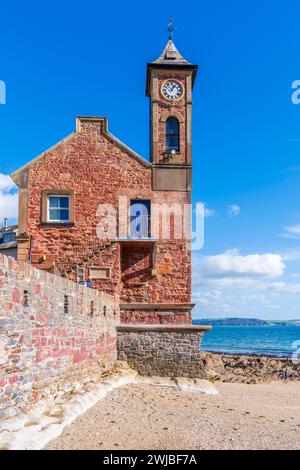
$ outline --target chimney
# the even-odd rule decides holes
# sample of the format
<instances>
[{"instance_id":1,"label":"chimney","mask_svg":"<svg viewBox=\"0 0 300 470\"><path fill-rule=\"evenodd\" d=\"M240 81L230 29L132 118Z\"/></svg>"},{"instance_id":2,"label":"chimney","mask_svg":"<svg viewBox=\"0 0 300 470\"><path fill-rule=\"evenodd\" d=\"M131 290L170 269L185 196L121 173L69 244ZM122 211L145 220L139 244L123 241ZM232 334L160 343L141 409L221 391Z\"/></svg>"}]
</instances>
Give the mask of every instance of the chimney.
<instances>
[{"instance_id":1,"label":"chimney","mask_svg":"<svg viewBox=\"0 0 300 470\"><path fill-rule=\"evenodd\" d=\"M7 230L8 226L8 218L4 218L4 230Z\"/></svg>"}]
</instances>

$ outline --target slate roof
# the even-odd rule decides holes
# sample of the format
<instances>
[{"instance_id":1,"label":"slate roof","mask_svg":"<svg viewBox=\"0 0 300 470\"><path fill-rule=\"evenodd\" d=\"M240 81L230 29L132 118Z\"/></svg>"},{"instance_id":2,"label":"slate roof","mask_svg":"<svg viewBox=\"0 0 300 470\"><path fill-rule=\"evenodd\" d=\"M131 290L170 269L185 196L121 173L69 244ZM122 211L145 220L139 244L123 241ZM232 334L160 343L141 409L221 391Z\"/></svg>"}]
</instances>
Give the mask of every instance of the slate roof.
<instances>
[{"instance_id":1,"label":"slate roof","mask_svg":"<svg viewBox=\"0 0 300 470\"><path fill-rule=\"evenodd\" d=\"M172 39L170 37L168 41L168 42L161 54L155 61L151 62L153 64L160 64L171 65L169 64L178 65L193 65L185 59L178 50L175 45Z\"/></svg>"},{"instance_id":2,"label":"slate roof","mask_svg":"<svg viewBox=\"0 0 300 470\"><path fill-rule=\"evenodd\" d=\"M173 41L170 37L166 46L159 57L155 61L147 63L146 93L146 96L150 96L151 70L154 69L177 69L192 70L192 84L194 84L195 77L197 72L198 66L191 63L186 60L178 50Z\"/></svg>"}]
</instances>

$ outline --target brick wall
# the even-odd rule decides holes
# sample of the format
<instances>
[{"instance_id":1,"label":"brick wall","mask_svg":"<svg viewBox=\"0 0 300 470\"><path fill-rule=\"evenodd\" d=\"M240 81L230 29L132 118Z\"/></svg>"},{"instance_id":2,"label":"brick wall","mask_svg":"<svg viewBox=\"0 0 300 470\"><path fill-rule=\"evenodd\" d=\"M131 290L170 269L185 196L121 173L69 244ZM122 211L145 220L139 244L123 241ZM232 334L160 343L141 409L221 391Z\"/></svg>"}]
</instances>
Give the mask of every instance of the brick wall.
<instances>
[{"instance_id":1,"label":"brick wall","mask_svg":"<svg viewBox=\"0 0 300 470\"><path fill-rule=\"evenodd\" d=\"M150 325L122 325L117 327L118 335L118 359L127 361L130 367L134 368L142 375L197 378L206 377L200 347L202 336L210 327L201 327L190 325Z\"/></svg>"},{"instance_id":2,"label":"brick wall","mask_svg":"<svg viewBox=\"0 0 300 470\"><path fill-rule=\"evenodd\" d=\"M157 147L158 155L158 162L165 162L165 120L162 116L170 116L174 115L180 122L180 152L176 157L171 159L170 163L186 163L186 113L185 96L183 96L183 100L173 101L171 109L168 101L161 100L158 109L158 117L157 121L158 131L158 143ZM161 96L159 91L165 80L171 80L175 79L181 82L186 90L186 78L190 73L178 73L174 74L174 71L170 72L158 73L157 89L157 94Z\"/></svg>"},{"instance_id":3,"label":"brick wall","mask_svg":"<svg viewBox=\"0 0 300 470\"><path fill-rule=\"evenodd\" d=\"M121 323L126 324L192 324L191 311L193 305L189 308L175 309L171 304L165 308L160 307L159 310L153 304L153 308L141 308L132 309L129 304L125 309L121 303L120 309Z\"/></svg>"},{"instance_id":4,"label":"brick wall","mask_svg":"<svg viewBox=\"0 0 300 470\"><path fill-rule=\"evenodd\" d=\"M77 285L67 280L36 269L29 265L21 266L11 258L0 255L0 418L5 419L27 412L36 401L54 391L61 390L78 381L82 382L93 376L97 376L111 367L116 358L116 325L119 321L119 313L118 306L108 294Z\"/></svg>"},{"instance_id":5,"label":"brick wall","mask_svg":"<svg viewBox=\"0 0 300 470\"><path fill-rule=\"evenodd\" d=\"M188 241L179 239L159 240L157 244L156 265L156 274L152 276L150 263L152 250L122 249L116 240L99 240L96 231L99 218L97 211L99 204L111 204L118 212L119 196L126 196L129 204L130 199L150 199L153 204L165 203L171 206L176 203L182 206L190 201L190 193L183 191L152 191L152 166L134 157L100 130L103 120L99 119L92 122L80 121L80 130L30 165L28 172L28 224L27 231L32 241L33 261L37 267L43 269L47 263L54 264L60 273L65 275L71 280L76 281L76 269L79 264L87 268L94 266L111 268L109 279L96 280L95 285L99 289L120 297L123 302L160 303L191 303L191 256ZM75 216L74 224L63 226L42 223L42 190L74 190ZM137 254L140 258L137 263Z\"/></svg>"}]
</instances>

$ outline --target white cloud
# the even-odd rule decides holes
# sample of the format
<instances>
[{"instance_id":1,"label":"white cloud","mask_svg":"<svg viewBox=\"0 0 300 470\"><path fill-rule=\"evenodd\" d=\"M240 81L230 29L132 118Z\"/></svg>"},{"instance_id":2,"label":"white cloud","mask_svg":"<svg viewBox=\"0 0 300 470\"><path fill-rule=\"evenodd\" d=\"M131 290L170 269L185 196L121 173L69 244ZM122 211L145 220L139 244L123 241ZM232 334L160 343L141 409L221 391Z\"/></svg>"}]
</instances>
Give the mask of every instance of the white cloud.
<instances>
[{"instance_id":1,"label":"white cloud","mask_svg":"<svg viewBox=\"0 0 300 470\"><path fill-rule=\"evenodd\" d=\"M208 208L203 202L198 202L196 207L196 211L197 215L207 217L211 217L215 215L216 214L216 210Z\"/></svg>"},{"instance_id":2,"label":"white cloud","mask_svg":"<svg viewBox=\"0 0 300 470\"><path fill-rule=\"evenodd\" d=\"M6 217L9 219L16 219L18 216L18 199L17 188L11 179L9 175L7 175L0 173L0 226L2 221Z\"/></svg>"},{"instance_id":3,"label":"white cloud","mask_svg":"<svg viewBox=\"0 0 300 470\"><path fill-rule=\"evenodd\" d=\"M227 210L230 216L231 215L236 216L240 214L240 210L241 210L240 206L236 204L230 204L232 205L227 205Z\"/></svg>"},{"instance_id":4,"label":"white cloud","mask_svg":"<svg viewBox=\"0 0 300 470\"><path fill-rule=\"evenodd\" d=\"M282 294L300 294L300 284L288 284L284 282L274 282L269 285L269 288L274 290Z\"/></svg>"},{"instance_id":5,"label":"white cloud","mask_svg":"<svg viewBox=\"0 0 300 470\"><path fill-rule=\"evenodd\" d=\"M224 290L246 290L263 289L264 285L259 281L255 279L245 278L238 278L240 277L233 278L227 277L229 278L205 278L201 277L196 279L194 283L195 286L208 286Z\"/></svg>"},{"instance_id":6,"label":"white cloud","mask_svg":"<svg viewBox=\"0 0 300 470\"><path fill-rule=\"evenodd\" d=\"M260 255L261 254L254 254L243 256L236 250L230 250L221 254L213 256L205 256L200 259L197 266L198 276L203 279L211 278L220 279L225 283L235 284L235 278L244 278L248 281L251 281L251 277L277 277L283 274L285 267L282 257L278 254L269 253Z\"/></svg>"},{"instance_id":7,"label":"white cloud","mask_svg":"<svg viewBox=\"0 0 300 470\"><path fill-rule=\"evenodd\" d=\"M285 257L275 253L241 255L237 248L217 255L195 257L193 264L193 300L197 304L194 314L198 317L250 316L274 319L274 315L279 319L295 316L292 307L299 299L292 300L292 296L300 296L300 283L286 283L284 277L286 265L284 261L298 256L293 252Z\"/></svg>"},{"instance_id":8,"label":"white cloud","mask_svg":"<svg viewBox=\"0 0 300 470\"><path fill-rule=\"evenodd\" d=\"M284 229L284 231L282 235L281 233L281 237L285 238L296 239L300 239L300 223L297 224L292 226L286 226Z\"/></svg>"},{"instance_id":9,"label":"white cloud","mask_svg":"<svg viewBox=\"0 0 300 470\"><path fill-rule=\"evenodd\" d=\"M214 290L213 291L199 292L195 292L193 295L193 301L198 303L196 304L200 305L207 305L216 304L220 299L223 303L224 301L222 291Z\"/></svg>"},{"instance_id":10,"label":"white cloud","mask_svg":"<svg viewBox=\"0 0 300 470\"><path fill-rule=\"evenodd\" d=\"M12 190L16 189L16 186L9 175L7 175L0 173L0 192L6 193L11 191Z\"/></svg>"},{"instance_id":11,"label":"white cloud","mask_svg":"<svg viewBox=\"0 0 300 470\"><path fill-rule=\"evenodd\" d=\"M211 316L215 317L234 316L254 316L260 318L269 318L274 319L274 315L279 319L295 316L292 307L299 300L291 298L300 295L300 285L299 280L290 283L286 280L292 276L288 272L284 278L286 266L285 262L299 259L298 252L293 252L282 255L275 253L241 255L238 249L233 249L217 255L209 256L195 256L193 262L193 300L197 305L194 314L199 317Z\"/></svg>"},{"instance_id":12,"label":"white cloud","mask_svg":"<svg viewBox=\"0 0 300 470\"><path fill-rule=\"evenodd\" d=\"M205 208L204 212L204 216L206 217L210 217L215 215L216 211L212 209L206 208Z\"/></svg>"}]
</instances>

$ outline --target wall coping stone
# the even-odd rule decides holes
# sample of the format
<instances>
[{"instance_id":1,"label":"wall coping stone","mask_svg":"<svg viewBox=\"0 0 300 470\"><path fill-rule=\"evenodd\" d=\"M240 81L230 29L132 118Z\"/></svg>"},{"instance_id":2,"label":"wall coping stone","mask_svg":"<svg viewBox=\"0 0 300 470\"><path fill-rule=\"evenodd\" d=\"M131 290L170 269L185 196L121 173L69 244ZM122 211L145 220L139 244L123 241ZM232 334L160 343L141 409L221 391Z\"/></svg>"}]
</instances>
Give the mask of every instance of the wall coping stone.
<instances>
[{"instance_id":1,"label":"wall coping stone","mask_svg":"<svg viewBox=\"0 0 300 470\"><path fill-rule=\"evenodd\" d=\"M121 325L117 325L117 332L137 332L142 331L167 332L165 333L172 332L191 332L189 333L196 332L204 332L209 331L213 328L209 325L175 325L167 324L169 325L163 324L165 325L157 324L136 324L132 325L126 324Z\"/></svg>"},{"instance_id":2,"label":"wall coping stone","mask_svg":"<svg viewBox=\"0 0 300 470\"><path fill-rule=\"evenodd\" d=\"M185 310L189 309L190 310L194 308L195 304L191 303L185 304L162 304L146 303L148 304L142 303L134 303L130 304L126 303L121 303L120 305L120 309L123 310Z\"/></svg>"}]
</instances>

